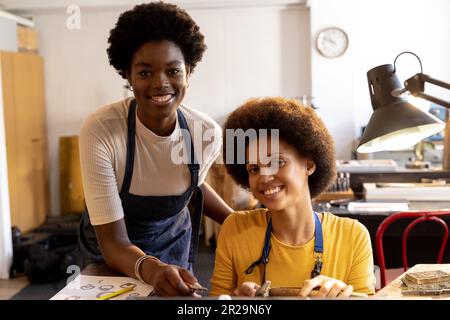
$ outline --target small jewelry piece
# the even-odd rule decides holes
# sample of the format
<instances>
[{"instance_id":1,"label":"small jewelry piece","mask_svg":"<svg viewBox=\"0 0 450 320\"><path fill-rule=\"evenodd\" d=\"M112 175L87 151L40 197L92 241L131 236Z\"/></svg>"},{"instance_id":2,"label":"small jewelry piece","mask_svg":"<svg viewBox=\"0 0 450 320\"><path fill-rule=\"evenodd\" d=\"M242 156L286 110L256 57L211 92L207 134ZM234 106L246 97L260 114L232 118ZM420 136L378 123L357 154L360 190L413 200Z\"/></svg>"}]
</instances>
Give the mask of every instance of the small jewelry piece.
<instances>
[{"instance_id":1,"label":"small jewelry piece","mask_svg":"<svg viewBox=\"0 0 450 320\"><path fill-rule=\"evenodd\" d=\"M152 259L156 261L160 261L160 260L153 256L147 255L143 255L145 256L141 256L136 262L134 268L134 272L137 279L143 283L146 283L141 276L140 271L140 267L143 261L148 259Z\"/></svg>"}]
</instances>

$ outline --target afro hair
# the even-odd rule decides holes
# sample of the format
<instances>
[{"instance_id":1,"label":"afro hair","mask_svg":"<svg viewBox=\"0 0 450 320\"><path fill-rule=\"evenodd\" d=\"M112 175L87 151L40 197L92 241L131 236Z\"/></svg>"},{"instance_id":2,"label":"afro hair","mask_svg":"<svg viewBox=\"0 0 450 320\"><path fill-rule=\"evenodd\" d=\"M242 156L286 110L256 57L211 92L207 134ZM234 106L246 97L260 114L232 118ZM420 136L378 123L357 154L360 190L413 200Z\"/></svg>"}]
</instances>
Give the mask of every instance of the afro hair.
<instances>
[{"instance_id":1,"label":"afro hair","mask_svg":"<svg viewBox=\"0 0 450 320\"><path fill-rule=\"evenodd\" d=\"M203 54L207 47L204 41L204 36L200 31L199 27L186 11L175 5L161 2L152 2L135 6L132 10L127 11L121 14L114 28L110 31L110 35L108 39L109 46L107 51L110 64L114 67L123 78L126 78L135 52L146 42L156 42L166 40L174 42L182 51L186 64L189 68L190 74L200 60L201 61Z\"/></svg>"},{"instance_id":2,"label":"afro hair","mask_svg":"<svg viewBox=\"0 0 450 320\"><path fill-rule=\"evenodd\" d=\"M332 138L324 124L311 107L305 107L295 100L278 97L251 99L231 113L224 124L225 133L230 129L234 131L241 129L245 132L250 129L254 129L257 133L261 129L278 129L280 139L297 149L298 154L311 160L317 165L314 172L308 179L311 198L315 197L325 190L336 177L336 167L334 143ZM223 134L223 157L227 171L238 184L245 188L249 189L248 174L245 164L239 164L236 158L237 151L235 142L236 136ZM233 159L232 163L227 163L226 159ZM246 139L246 148L249 143ZM227 152L232 152L227 156Z\"/></svg>"}]
</instances>

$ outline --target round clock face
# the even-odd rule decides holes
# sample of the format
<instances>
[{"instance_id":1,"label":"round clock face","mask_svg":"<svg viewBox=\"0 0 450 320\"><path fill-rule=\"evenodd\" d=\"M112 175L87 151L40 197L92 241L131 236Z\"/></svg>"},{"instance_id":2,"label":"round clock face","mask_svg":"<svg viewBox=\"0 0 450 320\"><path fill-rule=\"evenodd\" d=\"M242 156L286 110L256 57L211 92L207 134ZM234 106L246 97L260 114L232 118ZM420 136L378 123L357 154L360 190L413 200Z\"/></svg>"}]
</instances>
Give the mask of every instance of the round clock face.
<instances>
[{"instance_id":1,"label":"round clock face","mask_svg":"<svg viewBox=\"0 0 450 320\"><path fill-rule=\"evenodd\" d=\"M345 31L339 28L332 27L322 30L318 35L316 45L317 45L317 49L322 56L329 58L333 58L338 57L344 54L348 47L349 42L348 37Z\"/></svg>"}]
</instances>

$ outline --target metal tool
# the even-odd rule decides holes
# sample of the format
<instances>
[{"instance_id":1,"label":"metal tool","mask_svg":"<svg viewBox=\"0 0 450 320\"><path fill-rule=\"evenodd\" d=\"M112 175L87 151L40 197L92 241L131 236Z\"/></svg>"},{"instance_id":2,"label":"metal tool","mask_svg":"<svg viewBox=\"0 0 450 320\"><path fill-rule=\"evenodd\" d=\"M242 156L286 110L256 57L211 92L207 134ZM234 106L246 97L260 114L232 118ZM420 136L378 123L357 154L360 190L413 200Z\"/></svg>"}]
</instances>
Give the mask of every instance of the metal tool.
<instances>
[{"instance_id":1,"label":"metal tool","mask_svg":"<svg viewBox=\"0 0 450 320\"><path fill-rule=\"evenodd\" d=\"M191 292L197 292L195 293L206 291L209 289L205 287L204 287L197 283L198 284L194 284L186 283L186 284Z\"/></svg>"},{"instance_id":2,"label":"metal tool","mask_svg":"<svg viewBox=\"0 0 450 320\"><path fill-rule=\"evenodd\" d=\"M256 294L256 296L264 297L268 297L269 296L269 292L271 283L272 282L267 280L257 291Z\"/></svg>"}]
</instances>

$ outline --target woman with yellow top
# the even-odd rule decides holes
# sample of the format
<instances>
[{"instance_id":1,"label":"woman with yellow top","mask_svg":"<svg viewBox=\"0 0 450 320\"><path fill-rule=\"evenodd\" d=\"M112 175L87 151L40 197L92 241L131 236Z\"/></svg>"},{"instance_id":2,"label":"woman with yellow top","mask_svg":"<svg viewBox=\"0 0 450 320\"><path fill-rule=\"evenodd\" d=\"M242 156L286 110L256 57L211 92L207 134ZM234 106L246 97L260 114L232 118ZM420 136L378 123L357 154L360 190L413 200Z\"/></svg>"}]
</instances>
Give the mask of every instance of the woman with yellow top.
<instances>
[{"instance_id":1,"label":"woman with yellow top","mask_svg":"<svg viewBox=\"0 0 450 320\"><path fill-rule=\"evenodd\" d=\"M373 272L373 259L370 238L367 229L357 220L339 217L327 212L318 213L313 211L311 200L326 189L335 176L335 154L333 140L323 123L311 108L303 106L294 100L279 98L251 99L232 113L226 121L223 148L224 161L228 172L238 184L249 189L265 208L242 212L235 212L227 218L221 228L216 253L214 273L211 282L211 295L228 295L255 296L256 292L265 281L271 281L271 287L301 287L300 296L310 296L314 288L317 296L350 296L353 291L368 294L374 294L375 278Z\"/></svg>"}]
</instances>

